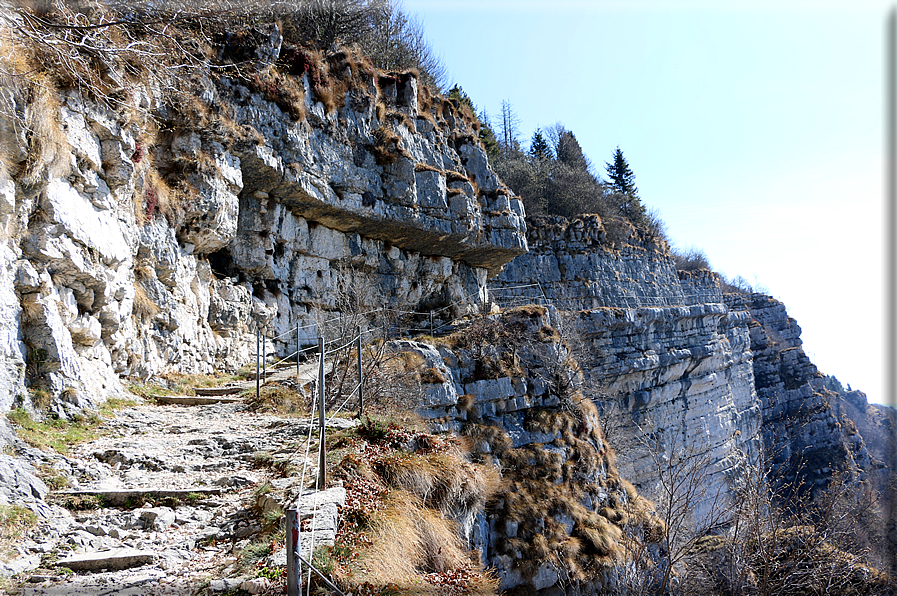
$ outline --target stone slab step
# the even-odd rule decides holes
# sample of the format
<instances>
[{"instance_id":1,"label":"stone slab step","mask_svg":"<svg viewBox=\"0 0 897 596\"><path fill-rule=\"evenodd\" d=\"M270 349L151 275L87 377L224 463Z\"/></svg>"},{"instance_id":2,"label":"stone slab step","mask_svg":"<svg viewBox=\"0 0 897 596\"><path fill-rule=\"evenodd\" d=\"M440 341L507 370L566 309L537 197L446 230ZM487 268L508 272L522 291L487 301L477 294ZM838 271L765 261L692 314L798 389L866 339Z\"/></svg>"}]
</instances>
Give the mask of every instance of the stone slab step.
<instances>
[{"instance_id":1,"label":"stone slab step","mask_svg":"<svg viewBox=\"0 0 897 596\"><path fill-rule=\"evenodd\" d=\"M243 399L220 396L156 396L156 401L161 404L174 405L185 405L189 406L196 405L208 405L220 403L242 403Z\"/></svg>"},{"instance_id":2,"label":"stone slab step","mask_svg":"<svg viewBox=\"0 0 897 596\"><path fill-rule=\"evenodd\" d=\"M219 396L232 395L240 393L245 390L248 386L236 385L228 385L230 386L212 387L194 388L194 392L196 396L208 397L209 396Z\"/></svg>"},{"instance_id":3,"label":"stone slab step","mask_svg":"<svg viewBox=\"0 0 897 596\"><path fill-rule=\"evenodd\" d=\"M151 499L170 498L185 500L191 495L198 495L202 497L217 496L223 493L223 488L196 488L182 489L139 489L79 490L55 491L50 494L54 498L77 497L86 497L90 496L99 497L104 504L111 506L122 506L127 504L129 500L135 501L147 498Z\"/></svg>"},{"instance_id":4,"label":"stone slab step","mask_svg":"<svg viewBox=\"0 0 897 596\"><path fill-rule=\"evenodd\" d=\"M130 548L121 548L105 551L100 551L74 555L57 561L56 565L66 567L75 571L91 571L103 569L116 570L121 570L153 563L155 554L151 551L141 550Z\"/></svg>"}]
</instances>

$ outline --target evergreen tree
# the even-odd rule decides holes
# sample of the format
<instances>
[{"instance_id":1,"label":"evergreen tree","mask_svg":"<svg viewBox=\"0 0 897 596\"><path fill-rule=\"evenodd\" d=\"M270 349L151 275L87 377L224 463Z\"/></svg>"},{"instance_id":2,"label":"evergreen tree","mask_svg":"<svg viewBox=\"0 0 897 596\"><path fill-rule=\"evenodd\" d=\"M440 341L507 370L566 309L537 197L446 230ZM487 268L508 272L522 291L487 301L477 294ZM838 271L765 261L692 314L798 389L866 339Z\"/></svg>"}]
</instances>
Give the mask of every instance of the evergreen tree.
<instances>
[{"instance_id":1,"label":"evergreen tree","mask_svg":"<svg viewBox=\"0 0 897 596\"><path fill-rule=\"evenodd\" d=\"M478 116L481 125L478 136L486 151L490 163L494 166L496 161L499 157L500 153L500 147L487 112L483 109Z\"/></svg>"},{"instance_id":2,"label":"evergreen tree","mask_svg":"<svg viewBox=\"0 0 897 596\"><path fill-rule=\"evenodd\" d=\"M541 129L536 129L533 135L530 146L530 155L534 158L541 161L549 161L553 159L553 153L550 146L542 133Z\"/></svg>"},{"instance_id":3,"label":"evergreen tree","mask_svg":"<svg viewBox=\"0 0 897 596\"><path fill-rule=\"evenodd\" d=\"M635 176L618 145L613 158L613 163L606 163L606 169L609 180L611 192L615 194L623 194L638 198L638 192L634 182Z\"/></svg>"},{"instance_id":4,"label":"evergreen tree","mask_svg":"<svg viewBox=\"0 0 897 596\"><path fill-rule=\"evenodd\" d=\"M576 138L572 131L565 131L559 138L557 149L557 160L573 169L581 171L588 171L591 166Z\"/></svg>"}]
</instances>

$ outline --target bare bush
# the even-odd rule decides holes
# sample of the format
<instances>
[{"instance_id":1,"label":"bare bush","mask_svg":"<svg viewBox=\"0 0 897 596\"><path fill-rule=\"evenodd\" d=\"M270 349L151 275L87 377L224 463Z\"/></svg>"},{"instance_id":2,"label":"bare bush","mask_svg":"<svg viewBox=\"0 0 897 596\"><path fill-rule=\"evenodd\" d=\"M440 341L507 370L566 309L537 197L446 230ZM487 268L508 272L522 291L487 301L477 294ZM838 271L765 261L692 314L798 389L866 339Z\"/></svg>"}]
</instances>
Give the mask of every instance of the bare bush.
<instances>
[{"instance_id":1,"label":"bare bush","mask_svg":"<svg viewBox=\"0 0 897 596\"><path fill-rule=\"evenodd\" d=\"M692 246L685 249L673 249L671 253L675 263L676 269L682 271L707 270L711 270L711 266L706 254L702 249Z\"/></svg>"},{"instance_id":2,"label":"bare bush","mask_svg":"<svg viewBox=\"0 0 897 596\"><path fill-rule=\"evenodd\" d=\"M711 482L715 462L711 453L688 442L685 437L677 434L667 437L664 428L640 428L639 442L650 458L653 485L641 491L655 503L657 516L662 523L658 536L646 535L644 527L636 525L627 528L628 538L626 542L629 562L620 578L627 594L676 593L687 570L684 564L688 556L702 539L720 531L731 514L724 485ZM653 552L649 547L652 542L659 543L661 552Z\"/></svg>"},{"instance_id":3,"label":"bare bush","mask_svg":"<svg viewBox=\"0 0 897 596\"><path fill-rule=\"evenodd\" d=\"M720 287L723 293L739 293L743 294L752 293L754 290L750 283L742 276L740 274L730 281L724 276L721 277L720 283Z\"/></svg>"}]
</instances>

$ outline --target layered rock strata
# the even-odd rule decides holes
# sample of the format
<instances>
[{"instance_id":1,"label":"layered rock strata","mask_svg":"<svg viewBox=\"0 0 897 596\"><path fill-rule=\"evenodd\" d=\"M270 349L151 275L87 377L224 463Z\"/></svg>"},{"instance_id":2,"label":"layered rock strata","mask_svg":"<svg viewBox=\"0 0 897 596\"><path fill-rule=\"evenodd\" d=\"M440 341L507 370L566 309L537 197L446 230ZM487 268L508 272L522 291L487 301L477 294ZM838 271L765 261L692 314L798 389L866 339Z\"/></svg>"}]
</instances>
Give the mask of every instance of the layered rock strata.
<instances>
[{"instance_id":1,"label":"layered rock strata","mask_svg":"<svg viewBox=\"0 0 897 596\"><path fill-rule=\"evenodd\" d=\"M804 353L800 336L801 330L794 319L789 317L784 304L765 294L726 294L726 301L730 308L749 312L751 318L749 328L755 383L762 410L762 426L767 462L775 479L793 485L796 490L823 491L834 472L845 472L862 480L873 466L861 434L846 424L837 392L826 386L826 379Z\"/></svg>"},{"instance_id":2,"label":"layered rock strata","mask_svg":"<svg viewBox=\"0 0 897 596\"><path fill-rule=\"evenodd\" d=\"M529 252L512 260L495 280L490 281L491 298L500 305L531 301L549 300L565 311L604 307L630 308L679 306L722 302L722 296L716 275L708 271L678 272L663 240L648 236L626 223L605 221L596 215L584 215L569 220L559 216L531 216L527 218L527 236Z\"/></svg>"},{"instance_id":3,"label":"layered rock strata","mask_svg":"<svg viewBox=\"0 0 897 596\"><path fill-rule=\"evenodd\" d=\"M701 507L719 507L717 496L725 497L723 502L735 496L729 480L745 462L755 462L759 450L760 406L753 384L754 378L748 332L749 316L746 312L728 311L724 305L711 303L686 307L623 309L598 309L578 314L582 345L580 361L587 382L587 392L594 396L605 415L605 425L619 454L618 464L624 476L649 494L657 494L662 463L686 452L704 462L707 487L705 503L695 509L695 517L710 514Z\"/></svg>"},{"instance_id":4,"label":"layered rock strata","mask_svg":"<svg viewBox=\"0 0 897 596\"><path fill-rule=\"evenodd\" d=\"M595 400L602 412L605 430L619 455L618 463L624 476L649 494L655 489L659 470L650 452L692 451L709 465L709 495L733 496L728 478L743 462L753 462L758 455L761 418L760 402L755 390L749 326L752 318L746 308L729 308L724 302L717 275L708 271L678 272L666 246L620 223L610 229L598 216L584 216L570 220L558 217L529 217L527 230L530 252L513 260L489 287L496 303L509 302L517 295L536 301L544 299L569 312L560 325L574 349L585 380L583 392Z\"/></svg>"},{"instance_id":5,"label":"layered rock strata","mask_svg":"<svg viewBox=\"0 0 897 596\"><path fill-rule=\"evenodd\" d=\"M167 106L148 89L135 89L136 107L182 123L164 134L71 92L43 103L12 93L7 97L14 109L2 114L0 142L13 165L0 169L0 389L0 411L25 398L25 385L45 387L55 398L51 407L62 416L122 391L119 376L145 377L165 371L200 372L236 368L251 359L257 326L282 339L265 347L283 356L296 348L295 327L303 327L298 343L321 334L321 313L337 308L335 295L350 294L370 308L391 304L413 309L448 307L451 314L461 314L477 303L488 274L527 249L522 205L501 186L467 122L446 107L437 116L419 111L415 77L390 78L397 91L370 74L348 92L341 106L327 110L302 74L304 119L296 120L264 96L235 81L206 79L196 102L234 116L205 127L183 122L184 106ZM26 132L8 114L40 112L51 137ZM385 130L394 135L395 155L386 161L378 151ZM38 145L56 157L46 163L26 157Z\"/></svg>"},{"instance_id":6,"label":"layered rock strata","mask_svg":"<svg viewBox=\"0 0 897 596\"><path fill-rule=\"evenodd\" d=\"M471 548L479 550L483 564L495 568L501 581L500 589L532 594L555 594L574 588L581 594L598 594L613 590L618 562L630 555L622 534L644 536L647 541L658 526L652 507L620 476L613 463L613 454L602 433L600 417L590 400L580 400L578 371L567 344L557 335L548 308L529 306L493 319L475 322L470 329L434 346L410 341L394 342L395 350L416 354L423 386L421 414L436 424L468 437L476 464L493 465L501 472L502 486L487 505L486 514L460 521Z\"/></svg>"}]
</instances>

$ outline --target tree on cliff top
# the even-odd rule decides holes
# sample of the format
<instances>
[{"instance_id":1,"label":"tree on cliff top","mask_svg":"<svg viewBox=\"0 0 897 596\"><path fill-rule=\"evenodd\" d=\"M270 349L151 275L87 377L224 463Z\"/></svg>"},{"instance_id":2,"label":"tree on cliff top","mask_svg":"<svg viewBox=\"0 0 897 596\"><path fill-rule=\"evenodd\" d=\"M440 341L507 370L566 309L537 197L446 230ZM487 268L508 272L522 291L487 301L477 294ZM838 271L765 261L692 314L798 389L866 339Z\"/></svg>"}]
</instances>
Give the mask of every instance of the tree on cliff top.
<instances>
[{"instance_id":1,"label":"tree on cliff top","mask_svg":"<svg viewBox=\"0 0 897 596\"><path fill-rule=\"evenodd\" d=\"M623 154L619 146L617 146L612 163L606 162L606 169L612 192L623 194L628 194L637 197L638 192L634 182L635 176Z\"/></svg>"},{"instance_id":2,"label":"tree on cliff top","mask_svg":"<svg viewBox=\"0 0 897 596\"><path fill-rule=\"evenodd\" d=\"M553 159L553 151L542 133L541 129L536 129L531 140L529 154L535 159L546 161Z\"/></svg>"},{"instance_id":3,"label":"tree on cliff top","mask_svg":"<svg viewBox=\"0 0 897 596\"><path fill-rule=\"evenodd\" d=\"M586 172L590 170L591 164L583 151L581 146L572 131L569 130L562 133L559 138L556 151L557 155L557 160L575 170Z\"/></svg>"}]
</instances>

